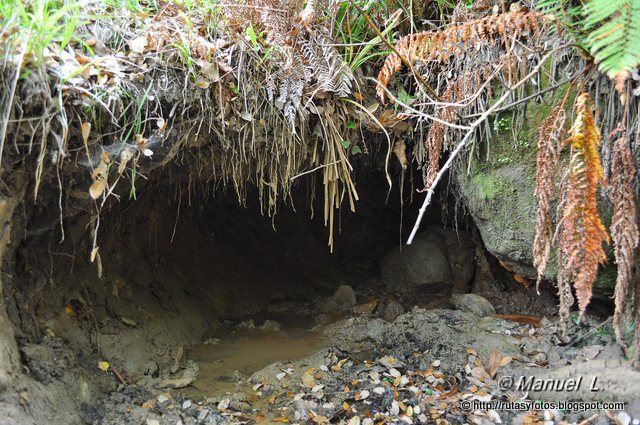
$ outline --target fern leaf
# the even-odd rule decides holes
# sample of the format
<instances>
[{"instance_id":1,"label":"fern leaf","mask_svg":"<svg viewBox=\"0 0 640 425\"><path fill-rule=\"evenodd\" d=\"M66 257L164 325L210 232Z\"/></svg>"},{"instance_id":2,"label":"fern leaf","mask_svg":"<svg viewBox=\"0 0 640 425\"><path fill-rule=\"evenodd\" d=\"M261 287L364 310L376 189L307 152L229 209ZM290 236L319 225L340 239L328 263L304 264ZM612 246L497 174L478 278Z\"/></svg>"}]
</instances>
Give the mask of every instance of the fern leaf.
<instances>
[{"instance_id":1,"label":"fern leaf","mask_svg":"<svg viewBox=\"0 0 640 425\"><path fill-rule=\"evenodd\" d=\"M599 183L604 183L604 174L598 150L601 138L593 113L588 105L590 99L588 93L581 93L576 103L576 118L569 132L570 136L566 141L572 148L569 175L563 198L564 203L560 225L560 248L564 260L559 274L567 276L572 283L575 290L581 316L583 315L592 295L592 287L599 265L607 260L602 244L609 241L609 237L598 213L597 192Z\"/></svg>"},{"instance_id":2,"label":"fern leaf","mask_svg":"<svg viewBox=\"0 0 640 425\"><path fill-rule=\"evenodd\" d=\"M552 242L552 219L550 213L551 203L554 195L560 142L564 137L566 116L563 103L555 107L551 115L544 121L539 133L536 168L536 185L535 194L538 200L538 204L533 249L534 264L538 274L537 284L539 285L542 276L546 268L551 250Z\"/></svg>"},{"instance_id":3,"label":"fern leaf","mask_svg":"<svg viewBox=\"0 0 640 425\"><path fill-rule=\"evenodd\" d=\"M394 52L387 57L384 64L377 77L378 85L377 94L384 102L385 90L392 76L400 70L404 59L409 63L413 63L418 60L425 62L434 61L445 64L451 56L463 53L471 53L475 51L477 46L484 45L507 44L511 36L519 38L540 32L542 26L546 25L550 17L542 13L530 12L509 12L468 21L457 25L451 25L442 30L434 30L403 37L396 43L395 48L398 54Z\"/></svg>"},{"instance_id":4,"label":"fern leaf","mask_svg":"<svg viewBox=\"0 0 640 425\"><path fill-rule=\"evenodd\" d=\"M431 125L427 134L426 141L426 145L428 153L428 160L423 173L423 179L426 188L430 187L435 179L440 169L440 161L441 155L446 147L446 141L448 126L438 121L434 121ZM437 118L446 122L454 122L456 118L455 108L451 106L447 105L438 110L436 113ZM444 103L454 103L454 94L457 88L459 81L452 78L440 100Z\"/></svg>"},{"instance_id":5,"label":"fern leaf","mask_svg":"<svg viewBox=\"0 0 640 425\"><path fill-rule=\"evenodd\" d=\"M640 49L638 45L640 38L640 0L590 0L583 5L584 17L584 29L589 32L584 42L598 64L600 70L613 79L622 74L627 74L640 64Z\"/></svg>"},{"instance_id":6,"label":"fern leaf","mask_svg":"<svg viewBox=\"0 0 640 425\"><path fill-rule=\"evenodd\" d=\"M611 227L611 234L614 244L614 255L618 269L615 294L614 328L617 341L622 347L626 348L621 327L622 317L626 301L628 297L630 283L633 271L635 250L640 236L637 223L637 216L634 183L636 172L628 138L621 126L614 133L620 134L613 145L610 196L614 209Z\"/></svg>"}]
</instances>

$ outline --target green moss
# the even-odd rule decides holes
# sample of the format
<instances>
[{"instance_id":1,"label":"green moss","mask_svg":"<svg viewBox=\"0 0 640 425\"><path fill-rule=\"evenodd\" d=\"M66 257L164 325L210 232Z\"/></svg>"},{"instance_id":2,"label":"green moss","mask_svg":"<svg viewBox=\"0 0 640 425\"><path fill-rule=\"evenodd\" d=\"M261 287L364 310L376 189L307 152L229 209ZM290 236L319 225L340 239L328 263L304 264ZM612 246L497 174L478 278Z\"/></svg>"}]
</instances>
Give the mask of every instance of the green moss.
<instances>
[{"instance_id":1,"label":"green moss","mask_svg":"<svg viewBox=\"0 0 640 425\"><path fill-rule=\"evenodd\" d=\"M598 275L594 283L593 288L594 294L609 297L613 295L615 290L617 275L617 269L616 265L610 262L599 270Z\"/></svg>"},{"instance_id":2,"label":"green moss","mask_svg":"<svg viewBox=\"0 0 640 425\"><path fill-rule=\"evenodd\" d=\"M472 176L470 182L473 189L476 193L479 199L486 201L503 198L508 191L513 191L513 188L509 185L507 181L490 174L479 173Z\"/></svg>"}]
</instances>

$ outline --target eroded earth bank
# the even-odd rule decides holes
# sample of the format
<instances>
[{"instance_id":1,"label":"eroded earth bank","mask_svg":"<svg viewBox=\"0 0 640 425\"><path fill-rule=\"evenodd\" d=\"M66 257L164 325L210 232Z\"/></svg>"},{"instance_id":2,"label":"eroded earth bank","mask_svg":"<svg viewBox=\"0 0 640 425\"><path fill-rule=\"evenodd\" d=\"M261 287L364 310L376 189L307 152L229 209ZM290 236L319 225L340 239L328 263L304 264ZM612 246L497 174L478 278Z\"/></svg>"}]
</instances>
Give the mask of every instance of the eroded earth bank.
<instances>
[{"instance_id":1,"label":"eroded earth bank","mask_svg":"<svg viewBox=\"0 0 640 425\"><path fill-rule=\"evenodd\" d=\"M362 184L362 206L357 213L342 213L333 254L326 246L326 231L321 220L309 215L309 205L282 209L274 219L261 215L257 205L238 206L233 196L204 197L175 190L176 186L157 184L134 201L114 204L102 218L106 230L100 249L100 263L91 262L86 250L89 219L83 214L67 219L63 243L56 210L18 202L11 217L11 200L4 202L5 224L13 236L4 241L2 356L0 424L123 424L320 423L570 423L590 419L590 423L622 422L640 414L637 394L640 374L630 369L610 330L611 305L605 293L591 308L585 322L572 324L571 337L561 335L553 286L544 282L538 295L531 279L514 273L505 256L502 262L486 250L473 218L440 208L431 212L413 245L399 247L400 223L406 228L416 213L415 206L400 207L393 195L385 205L385 181L378 175L379 184ZM529 411L495 407L464 408L472 402L588 401L626 401L624 409L590 409L576 414L541 404ZM519 379L581 377L584 382L578 391L537 391L532 386L517 387ZM601 391L590 391L594 376Z\"/></svg>"}]
</instances>

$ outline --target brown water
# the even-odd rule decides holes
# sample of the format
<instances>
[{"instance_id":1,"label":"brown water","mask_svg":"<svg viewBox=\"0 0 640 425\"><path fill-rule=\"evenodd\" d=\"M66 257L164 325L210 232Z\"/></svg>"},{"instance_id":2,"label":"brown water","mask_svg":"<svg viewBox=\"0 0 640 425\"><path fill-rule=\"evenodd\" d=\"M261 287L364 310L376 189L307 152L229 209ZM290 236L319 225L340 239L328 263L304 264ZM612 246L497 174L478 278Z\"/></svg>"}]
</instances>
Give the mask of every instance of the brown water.
<instances>
[{"instance_id":1,"label":"brown water","mask_svg":"<svg viewBox=\"0 0 640 425\"><path fill-rule=\"evenodd\" d=\"M319 331L309 331L299 326L286 324L281 331L273 333L265 333L258 330L244 335L221 335L219 340L212 344L204 344L195 348L188 353L188 358L197 362L200 368L198 378L188 387L181 392L182 396L198 400L205 398L219 398L223 396L241 393L250 394L251 386L246 382L248 377L255 372L275 362L285 362L300 359L322 348L325 344Z\"/></svg>"}]
</instances>

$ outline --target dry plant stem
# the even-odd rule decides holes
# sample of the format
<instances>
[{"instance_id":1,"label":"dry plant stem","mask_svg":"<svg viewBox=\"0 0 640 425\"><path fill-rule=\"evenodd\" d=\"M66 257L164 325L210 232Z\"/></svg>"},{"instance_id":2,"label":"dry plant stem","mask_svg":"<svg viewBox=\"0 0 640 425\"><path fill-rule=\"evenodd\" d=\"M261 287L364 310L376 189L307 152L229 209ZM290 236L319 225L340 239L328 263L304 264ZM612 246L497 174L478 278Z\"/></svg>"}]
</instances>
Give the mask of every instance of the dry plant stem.
<instances>
[{"instance_id":1,"label":"dry plant stem","mask_svg":"<svg viewBox=\"0 0 640 425\"><path fill-rule=\"evenodd\" d=\"M305 175L310 174L321 169L338 164L338 163L342 162L342 159L326 164L321 165L314 168L298 174L291 177L289 181L293 181L298 178Z\"/></svg>"},{"instance_id":2,"label":"dry plant stem","mask_svg":"<svg viewBox=\"0 0 640 425\"><path fill-rule=\"evenodd\" d=\"M513 86L507 88L504 94L488 109L475 121L469 125L469 129L461 141L451 153L446 162L440 170L428 190L411 233L407 241L407 245L411 245L418 231L425 212L430 203L438 184L444 175L452 165L458 155L468 143L477 128L510 96L512 92L525 83L532 77L537 74L549 57L554 53L565 46L561 46L547 53L533 69L533 70Z\"/></svg>"},{"instance_id":3,"label":"dry plant stem","mask_svg":"<svg viewBox=\"0 0 640 425\"><path fill-rule=\"evenodd\" d=\"M0 165L1 161L3 152L6 133L8 122L12 108L13 104L13 100L15 96L15 92L22 67L26 46L24 46L23 51L19 54L18 59L18 64L15 70L15 73L11 80L11 83L8 98L7 98L2 116L2 120L0 122Z\"/></svg>"},{"instance_id":4,"label":"dry plant stem","mask_svg":"<svg viewBox=\"0 0 640 425\"><path fill-rule=\"evenodd\" d=\"M110 368L116 378L122 385L126 385L127 384L124 378L116 369L111 366Z\"/></svg>"},{"instance_id":5,"label":"dry plant stem","mask_svg":"<svg viewBox=\"0 0 640 425\"><path fill-rule=\"evenodd\" d=\"M354 0L349 0L349 3L355 7L358 11L365 19L370 27L382 41L386 44L389 49L399 57L407 68L410 69L414 77L419 84L421 86L427 89L430 93L437 101L438 95L429 84L427 84L421 76L415 70L411 62L406 59L403 55L400 55L396 48L390 43L373 22L369 16L360 6L356 4Z\"/></svg>"},{"instance_id":6,"label":"dry plant stem","mask_svg":"<svg viewBox=\"0 0 640 425\"><path fill-rule=\"evenodd\" d=\"M449 127L461 130L468 130L472 127L469 126L461 125L449 122L438 118L432 115L427 114L414 108L407 104L401 101L390 92L387 88L382 88L385 92L394 103L399 105L414 113L417 117L424 118L440 123ZM446 103L434 102L433 105L440 106L447 106L450 104ZM376 81L373 77L366 78L375 81ZM403 114L410 116L414 115Z\"/></svg>"}]
</instances>

